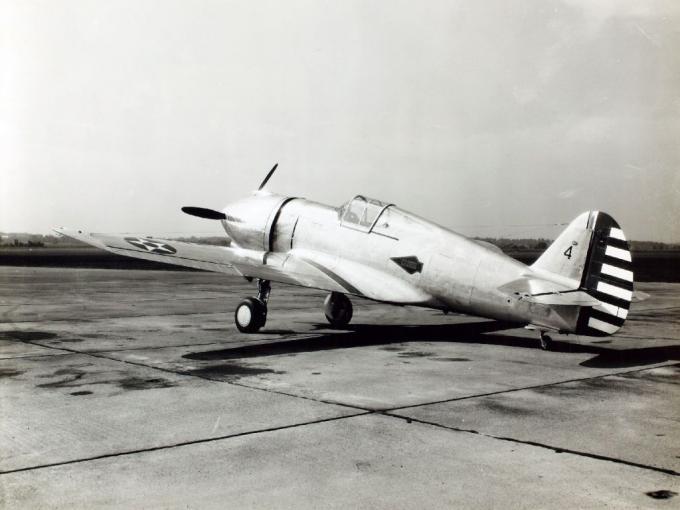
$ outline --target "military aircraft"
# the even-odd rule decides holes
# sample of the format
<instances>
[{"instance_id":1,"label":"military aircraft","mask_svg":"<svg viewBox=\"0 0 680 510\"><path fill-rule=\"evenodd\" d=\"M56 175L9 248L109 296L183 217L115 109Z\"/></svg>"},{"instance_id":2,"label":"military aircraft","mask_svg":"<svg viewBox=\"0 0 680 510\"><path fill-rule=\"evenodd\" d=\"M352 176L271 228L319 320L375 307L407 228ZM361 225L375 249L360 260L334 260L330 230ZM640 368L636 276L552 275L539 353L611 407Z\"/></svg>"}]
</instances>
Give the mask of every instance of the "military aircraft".
<instances>
[{"instance_id":1,"label":"military aircraft","mask_svg":"<svg viewBox=\"0 0 680 510\"><path fill-rule=\"evenodd\" d=\"M243 300L234 311L236 327L243 333L253 333L265 326L271 281L330 291L324 303L324 315L333 327L347 326L354 310L348 295L396 305L410 305L479 316L525 326L540 332L540 347L550 348L550 332L597 336L613 335L624 325L633 296L633 275L630 249L623 232L611 215L593 210L579 214L530 267L506 255L494 245L465 237L389 203L359 195L337 208L301 198L278 195L263 189L278 166L274 165L253 195L227 205L221 211L199 207L182 207L186 214L221 222L230 242L228 246L212 246L146 237L90 233L62 228L55 231L116 254L223 273L234 273L257 283L257 295Z\"/></svg>"}]
</instances>

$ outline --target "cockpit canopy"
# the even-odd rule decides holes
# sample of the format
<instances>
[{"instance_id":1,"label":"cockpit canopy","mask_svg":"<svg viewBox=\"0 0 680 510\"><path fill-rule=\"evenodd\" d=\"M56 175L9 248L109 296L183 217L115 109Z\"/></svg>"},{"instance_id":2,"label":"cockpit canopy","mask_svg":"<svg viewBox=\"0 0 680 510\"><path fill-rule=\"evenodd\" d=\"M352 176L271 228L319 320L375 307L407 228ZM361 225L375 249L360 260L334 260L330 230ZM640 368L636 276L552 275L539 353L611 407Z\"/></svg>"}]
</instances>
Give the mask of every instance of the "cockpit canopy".
<instances>
[{"instance_id":1,"label":"cockpit canopy","mask_svg":"<svg viewBox=\"0 0 680 510\"><path fill-rule=\"evenodd\" d=\"M339 209L339 218L342 225L355 228L366 231L370 231L378 218L384 210L392 204L385 203L379 200L357 195Z\"/></svg>"}]
</instances>

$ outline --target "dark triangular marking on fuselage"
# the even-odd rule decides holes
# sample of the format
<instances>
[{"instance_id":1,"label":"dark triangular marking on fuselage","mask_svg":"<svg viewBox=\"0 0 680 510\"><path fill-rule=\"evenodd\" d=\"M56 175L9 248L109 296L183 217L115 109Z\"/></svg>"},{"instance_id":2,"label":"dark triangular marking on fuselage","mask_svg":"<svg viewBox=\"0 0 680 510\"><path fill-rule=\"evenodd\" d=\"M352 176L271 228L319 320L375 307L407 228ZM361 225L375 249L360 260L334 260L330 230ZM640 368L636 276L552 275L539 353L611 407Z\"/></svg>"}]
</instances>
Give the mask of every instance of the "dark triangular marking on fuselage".
<instances>
[{"instance_id":1,"label":"dark triangular marking on fuselage","mask_svg":"<svg viewBox=\"0 0 680 510\"><path fill-rule=\"evenodd\" d=\"M397 264L409 274L413 274L417 272L422 273L423 263L419 260L417 256L407 256L405 257L392 257L391 260Z\"/></svg>"}]
</instances>

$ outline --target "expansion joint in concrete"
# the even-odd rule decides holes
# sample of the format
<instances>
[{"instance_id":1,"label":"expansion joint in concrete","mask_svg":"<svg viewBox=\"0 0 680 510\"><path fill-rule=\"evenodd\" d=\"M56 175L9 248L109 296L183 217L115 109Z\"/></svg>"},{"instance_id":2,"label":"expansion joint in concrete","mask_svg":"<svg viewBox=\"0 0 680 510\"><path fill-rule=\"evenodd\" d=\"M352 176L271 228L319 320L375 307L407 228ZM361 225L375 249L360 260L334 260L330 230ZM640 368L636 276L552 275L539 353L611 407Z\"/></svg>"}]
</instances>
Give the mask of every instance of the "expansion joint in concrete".
<instances>
[{"instance_id":1,"label":"expansion joint in concrete","mask_svg":"<svg viewBox=\"0 0 680 510\"><path fill-rule=\"evenodd\" d=\"M384 411L379 414L404 420L410 423L414 422L435 427L462 433L473 434L493 439L546 449L550 450L556 453L563 453L630 466L646 470L662 473L673 476L680 477L680 472L670 469L625 460L613 457L587 452L559 447L537 442L483 433L472 429L466 429L444 425L438 423L407 416L387 411Z\"/></svg>"},{"instance_id":2,"label":"expansion joint in concrete","mask_svg":"<svg viewBox=\"0 0 680 510\"><path fill-rule=\"evenodd\" d=\"M394 407L382 409L385 412L390 412L452 402L505 394L528 390L540 389L572 383L600 379L614 376L618 376L646 371L664 367L678 366L677 362L673 361L665 364L659 364L649 367L638 368L631 370L616 372L581 378L576 378L537 385L527 386L491 392L469 395L447 399Z\"/></svg>"},{"instance_id":3,"label":"expansion joint in concrete","mask_svg":"<svg viewBox=\"0 0 680 510\"><path fill-rule=\"evenodd\" d=\"M260 429L215 437L205 438L152 447L129 450L94 456L32 466L2 471L0 471L0 476L13 473L22 472L74 464L104 459L158 451L171 449L200 444L220 441L230 439L264 433L301 427L351 418L367 414L369 413L362 412L349 415L320 419L280 426Z\"/></svg>"}]
</instances>

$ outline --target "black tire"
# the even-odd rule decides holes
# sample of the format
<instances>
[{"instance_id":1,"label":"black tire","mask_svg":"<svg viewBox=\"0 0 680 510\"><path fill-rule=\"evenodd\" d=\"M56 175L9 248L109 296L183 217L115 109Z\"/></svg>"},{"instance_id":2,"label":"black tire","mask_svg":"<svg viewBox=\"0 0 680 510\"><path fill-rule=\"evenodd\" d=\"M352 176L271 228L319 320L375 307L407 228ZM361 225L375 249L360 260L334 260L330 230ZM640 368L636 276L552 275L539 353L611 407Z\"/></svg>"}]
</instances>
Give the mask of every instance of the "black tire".
<instances>
[{"instance_id":1,"label":"black tire","mask_svg":"<svg viewBox=\"0 0 680 510\"><path fill-rule=\"evenodd\" d=\"M251 297L244 300L238 305L235 311L234 316L235 323L238 330L243 333L252 333L256 332L264 326L266 322L267 310L266 304L256 298Z\"/></svg>"},{"instance_id":2,"label":"black tire","mask_svg":"<svg viewBox=\"0 0 680 510\"><path fill-rule=\"evenodd\" d=\"M334 327L344 327L351 321L353 314L353 308L351 302L343 293L333 292L327 296L324 302L324 313L329 323Z\"/></svg>"},{"instance_id":3,"label":"black tire","mask_svg":"<svg viewBox=\"0 0 680 510\"><path fill-rule=\"evenodd\" d=\"M552 348L553 343L552 338L548 335L541 335L540 340L540 345L541 349L545 351L549 351L553 349Z\"/></svg>"}]
</instances>

